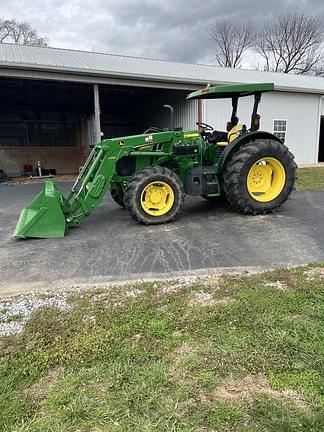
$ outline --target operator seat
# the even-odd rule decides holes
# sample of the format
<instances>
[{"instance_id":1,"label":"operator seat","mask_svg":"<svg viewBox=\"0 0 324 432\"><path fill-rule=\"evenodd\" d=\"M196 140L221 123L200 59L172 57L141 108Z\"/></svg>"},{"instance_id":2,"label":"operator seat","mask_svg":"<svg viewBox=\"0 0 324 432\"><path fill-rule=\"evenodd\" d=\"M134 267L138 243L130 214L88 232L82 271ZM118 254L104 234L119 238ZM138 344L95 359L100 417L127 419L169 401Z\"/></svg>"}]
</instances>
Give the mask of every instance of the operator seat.
<instances>
[{"instance_id":1,"label":"operator seat","mask_svg":"<svg viewBox=\"0 0 324 432\"><path fill-rule=\"evenodd\" d=\"M217 146L224 147L231 143L233 141L241 135L247 132L247 128L245 124L237 124L233 126L230 121L227 126L228 126L227 141L221 141L217 142Z\"/></svg>"}]
</instances>

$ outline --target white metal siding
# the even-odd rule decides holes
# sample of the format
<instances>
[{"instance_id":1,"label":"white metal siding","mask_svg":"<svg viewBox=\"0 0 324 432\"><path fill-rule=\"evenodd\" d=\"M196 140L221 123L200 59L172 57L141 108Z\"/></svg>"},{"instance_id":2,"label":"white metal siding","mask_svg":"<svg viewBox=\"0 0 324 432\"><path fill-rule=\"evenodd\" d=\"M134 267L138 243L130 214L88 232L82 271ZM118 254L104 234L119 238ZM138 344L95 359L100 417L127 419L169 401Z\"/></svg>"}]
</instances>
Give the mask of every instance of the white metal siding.
<instances>
[{"instance_id":1,"label":"white metal siding","mask_svg":"<svg viewBox=\"0 0 324 432\"><path fill-rule=\"evenodd\" d=\"M179 101L175 106L175 116L174 118L176 127L183 127L184 130L191 130L197 128L196 123L198 119L197 116L198 111L197 106L197 101L193 100L194 101Z\"/></svg>"},{"instance_id":2,"label":"white metal siding","mask_svg":"<svg viewBox=\"0 0 324 432\"><path fill-rule=\"evenodd\" d=\"M324 116L324 98L321 98L320 103L320 110L321 116Z\"/></svg>"},{"instance_id":3,"label":"white metal siding","mask_svg":"<svg viewBox=\"0 0 324 432\"><path fill-rule=\"evenodd\" d=\"M267 93L263 95L258 111L261 116L261 130L269 131L273 133L273 127L274 119L282 119L287 120L286 144L295 156L297 163L302 164L313 163L317 162L320 111L319 110L319 96L307 94L274 92L276 93ZM226 123L230 118L231 112L231 102L228 100L216 100L214 101L204 101L203 117L204 121L212 125L217 129L225 131ZM249 128L251 119L251 115L253 104L253 97L246 97L239 100L238 116L240 117L240 123L245 123Z\"/></svg>"}]
</instances>

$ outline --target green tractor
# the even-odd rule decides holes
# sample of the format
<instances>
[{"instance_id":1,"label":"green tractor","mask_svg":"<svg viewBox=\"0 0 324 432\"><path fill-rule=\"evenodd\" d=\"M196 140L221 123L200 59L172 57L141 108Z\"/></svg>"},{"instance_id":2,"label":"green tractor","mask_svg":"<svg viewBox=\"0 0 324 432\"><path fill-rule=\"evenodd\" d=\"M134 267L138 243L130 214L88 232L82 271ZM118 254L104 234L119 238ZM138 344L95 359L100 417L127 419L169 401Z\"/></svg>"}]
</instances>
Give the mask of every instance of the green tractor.
<instances>
[{"instance_id":1,"label":"green tractor","mask_svg":"<svg viewBox=\"0 0 324 432\"><path fill-rule=\"evenodd\" d=\"M232 85L207 87L189 94L187 99L209 99L232 98L232 114L225 131L215 131L212 126L198 122L198 130L185 131L181 129L169 130L151 127L144 134L103 140L95 145L83 167L67 198L58 190L55 181L47 181L42 192L22 211L14 235L18 237L38 237L42 238L63 237L68 228L76 226L99 205L109 189L116 203L128 210L134 219L146 225L166 223L176 218L183 206L185 195L201 196L208 200L214 200L223 195L235 210L248 214L263 214L274 211L286 201L294 187L296 168L293 156L279 138L269 132L259 131L260 116L257 112L262 93L274 90L273 83ZM238 122L237 111L239 97L255 95L250 127Z\"/></svg>"}]
</instances>

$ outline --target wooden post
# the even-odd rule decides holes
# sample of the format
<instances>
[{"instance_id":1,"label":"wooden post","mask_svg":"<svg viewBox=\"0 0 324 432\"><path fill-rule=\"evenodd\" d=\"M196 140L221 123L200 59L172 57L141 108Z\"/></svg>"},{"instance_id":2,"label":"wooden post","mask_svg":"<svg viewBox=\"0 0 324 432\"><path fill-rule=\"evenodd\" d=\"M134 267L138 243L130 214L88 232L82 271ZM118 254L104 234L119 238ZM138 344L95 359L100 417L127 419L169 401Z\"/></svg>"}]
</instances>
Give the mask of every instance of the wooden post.
<instances>
[{"instance_id":1,"label":"wooden post","mask_svg":"<svg viewBox=\"0 0 324 432\"><path fill-rule=\"evenodd\" d=\"M88 127L86 119L81 119L80 124L80 144L81 149L80 151L81 161L81 165L83 165L86 159L90 149L89 148L89 144L87 132L87 127Z\"/></svg>"}]
</instances>

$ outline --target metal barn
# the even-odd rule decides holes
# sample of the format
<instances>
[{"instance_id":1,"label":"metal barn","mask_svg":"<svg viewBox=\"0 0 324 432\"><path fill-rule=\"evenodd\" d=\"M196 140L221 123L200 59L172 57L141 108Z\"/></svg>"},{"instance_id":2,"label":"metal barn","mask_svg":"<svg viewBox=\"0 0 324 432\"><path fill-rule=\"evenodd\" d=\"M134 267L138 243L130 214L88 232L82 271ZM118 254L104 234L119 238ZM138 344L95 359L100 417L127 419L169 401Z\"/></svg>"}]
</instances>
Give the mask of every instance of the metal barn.
<instances>
[{"instance_id":1,"label":"metal barn","mask_svg":"<svg viewBox=\"0 0 324 432\"><path fill-rule=\"evenodd\" d=\"M76 173L89 151L89 145L103 138L141 133L150 126L168 127L170 123L169 112L162 105L171 104L175 110L175 126L193 130L197 120L204 121L223 131L230 114L230 105L228 101L187 102L185 98L188 92L208 84L274 82L276 92L264 95L260 108L261 128L273 132L282 138L295 155L298 164L309 164L324 161L324 104L321 99L324 94L324 79L247 70L220 68L215 66L188 64L142 58L51 48L43 48L5 44L0 45L0 167L10 175L18 175L24 172L24 165L34 165L39 161L46 168L56 170L58 174ZM251 101L242 99L239 109L240 121L249 125L251 110Z\"/></svg>"}]
</instances>

